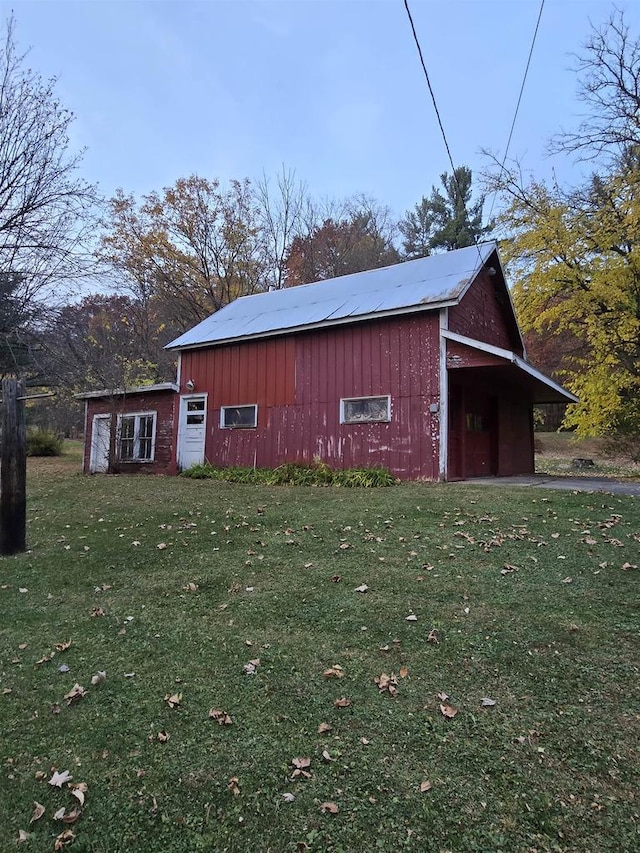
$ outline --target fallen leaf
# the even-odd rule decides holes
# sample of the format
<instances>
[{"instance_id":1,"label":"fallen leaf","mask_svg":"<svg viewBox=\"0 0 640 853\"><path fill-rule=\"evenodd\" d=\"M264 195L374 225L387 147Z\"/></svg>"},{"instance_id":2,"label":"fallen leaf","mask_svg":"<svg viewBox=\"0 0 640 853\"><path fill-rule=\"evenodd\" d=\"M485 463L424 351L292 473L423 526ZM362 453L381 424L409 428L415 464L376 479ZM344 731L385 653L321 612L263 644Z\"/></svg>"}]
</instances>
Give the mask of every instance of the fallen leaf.
<instances>
[{"instance_id":1,"label":"fallen leaf","mask_svg":"<svg viewBox=\"0 0 640 853\"><path fill-rule=\"evenodd\" d=\"M374 680L380 692L388 692L390 696L395 696L397 693L397 686L398 682L395 674L387 675L389 674L383 672L380 676L376 676Z\"/></svg>"},{"instance_id":2,"label":"fallen leaf","mask_svg":"<svg viewBox=\"0 0 640 853\"><path fill-rule=\"evenodd\" d=\"M399 674L402 679L406 678L408 674L408 670L407 666L402 666L399 671Z\"/></svg>"},{"instance_id":3,"label":"fallen leaf","mask_svg":"<svg viewBox=\"0 0 640 853\"><path fill-rule=\"evenodd\" d=\"M565 577L562 581L563 584L569 584L573 582L573 581L572 577Z\"/></svg>"},{"instance_id":4,"label":"fallen leaf","mask_svg":"<svg viewBox=\"0 0 640 853\"><path fill-rule=\"evenodd\" d=\"M334 701L334 706L340 708L345 708L351 706L351 700L345 697L343 697Z\"/></svg>"},{"instance_id":5,"label":"fallen leaf","mask_svg":"<svg viewBox=\"0 0 640 853\"><path fill-rule=\"evenodd\" d=\"M286 792L282 794L282 798L285 802L289 803L293 802L295 799L294 793Z\"/></svg>"},{"instance_id":6,"label":"fallen leaf","mask_svg":"<svg viewBox=\"0 0 640 853\"><path fill-rule=\"evenodd\" d=\"M335 759L331 757L330 753L325 748L322 753L322 758L327 762L331 762L335 760Z\"/></svg>"},{"instance_id":7,"label":"fallen leaf","mask_svg":"<svg viewBox=\"0 0 640 853\"><path fill-rule=\"evenodd\" d=\"M441 700L442 702L446 702L448 700L449 696L443 691L437 694L437 698Z\"/></svg>"},{"instance_id":8,"label":"fallen leaf","mask_svg":"<svg viewBox=\"0 0 640 853\"><path fill-rule=\"evenodd\" d=\"M257 668L260 664L260 659L252 659L243 666L243 670L245 674L251 675L255 674Z\"/></svg>"},{"instance_id":9,"label":"fallen leaf","mask_svg":"<svg viewBox=\"0 0 640 853\"><path fill-rule=\"evenodd\" d=\"M360 740L360 742L364 745L368 745L370 744L370 740L365 737L361 737Z\"/></svg>"},{"instance_id":10,"label":"fallen leaf","mask_svg":"<svg viewBox=\"0 0 640 853\"><path fill-rule=\"evenodd\" d=\"M432 629L429 633L427 637L427 642L435 644L439 643L438 631L436 629Z\"/></svg>"},{"instance_id":11,"label":"fallen leaf","mask_svg":"<svg viewBox=\"0 0 640 853\"><path fill-rule=\"evenodd\" d=\"M7 695L11 694L13 688L5 687L2 692L3 695Z\"/></svg>"},{"instance_id":12,"label":"fallen leaf","mask_svg":"<svg viewBox=\"0 0 640 853\"><path fill-rule=\"evenodd\" d=\"M46 773L41 770L37 770L35 774L35 778L37 781L41 781L45 779L46 777Z\"/></svg>"},{"instance_id":13,"label":"fallen leaf","mask_svg":"<svg viewBox=\"0 0 640 853\"><path fill-rule=\"evenodd\" d=\"M98 606L94 606L92 609L90 616L95 617L101 617L106 615L104 610L102 607Z\"/></svg>"},{"instance_id":14,"label":"fallen leaf","mask_svg":"<svg viewBox=\"0 0 640 853\"><path fill-rule=\"evenodd\" d=\"M20 587L18 591L23 594L26 593L28 593L28 589L26 588Z\"/></svg>"},{"instance_id":15,"label":"fallen leaf","mask_svg":"<svg viewBox=\"0 0 640 853\"><path fill-rule=\"evenodd\" d=\"M62 664L58 666L58 671L61 673L66 673L70 671L70 667L66 664Z\"/></svg>"},{"instance_id":16,"label":"fallen leaf","mask_svg":"<svg viewBox=\"0 0 640 853\"><path fill-rule=\"evenodd\" d=\"M71 844L74 840L75 836L71 829L66 829L58 835L55 841L54 847L54 851L58 851L62 850L64 846Z\"/></svg>"},{"instance_id":17,"label":"fallen leaf","mask_svg":"<svg viewBox=\"0 0 640 853\"><path fill-rule=\"evenodd\" d=\"M634 564L628 563L630 562L626 562L621 566L622 570L626 571L636 569L638 568L638 566Z\"/></svg>"},{"instance_id":18,"label":"fallen leaf","mask_svg":"<svg viewBox=\"0 0 640 853\"><path fill-rule=\"evenodd\" d=\"M82 814L82 810L77 807L71 811L65 814L62 818L63 823L68 824L72 824L76 822L80 818Z\"/></svg>"},{"instance_id":19,"label":"fallen leaf","mask_svg":"<svg viewBox=\"0 0 640 853\"><path fill-rule=\"evenodd\" d=\"M211 708L209 712L209 717L215 720L220 725L232 725L233 721L230 715L221 709L215 708Z\"/></svg>"},{"instance_id":20,"label":"fallen leaf","mask_svg":"<svg viewBox=\"0 0 640 853\"><path fill-rule=\"evenodd\" d=\"M339 807L333 802L326 801L321 804L320 809L323 813L328 813L335 814L339 812Z\"/></svg>"},{"instance_id":21,"label":"fallen leaf","mask_svg":"<svg viewBox=\"0 0 640 853\"><path fill-rule=\"evenodd\" d=\"M57 821L62 820L65 815L66 811L66 807L60 807L53 815L53 820Z\"/></svg>"},{"instance_id":22,"label":"fallen leaf","mask_svg":"<svg viewBox=\"0 0 640 853\"><path fill-rule=\"evenodd\" d=\"M454 708L447 704L440 704L440 710L443 716L449 719L453 718L457 715L458 711Z\"/></svg>"},{"instance_id":23,"label":"fallen leaf","mask_svg":"<svg viewBox=\"0 0 640 853\"><path fill-rule=\"evenodd\" d=\"M73 778L67 770L60 772L54 771L51 778L48 783L49 784L57 787L62 788L63 784L67 783Z\"/></svg>"},{"instance_id":24,"label":"fallen leaf","mask_svg":"<svg viewBox=\"0 0 640 853\"><path fill-rule=\"evenodd\" d=\"M332 726L326 722L322 722L318 727L317 732L321 734L323 733L327 733L331 731L332 731Z\"/></svg>"},{"instance_id":25,"label":"fallen leaf","mask_svg":"<svg viewBox=\"0 0 640 853\"><path fill-rule=\"evenodd\" d=\"M350 548L352 547L350 543L344 542L342 543L341 543L339 547L341 550L345 550Z\"/></svg>"},{"instance_id":26,"label":"fallen leaf","mask_svg":"<svg viewBox=\"0 0 640 853\"><path fill-rule=\"evenodd\" d=\"M228 789L231 791L234 796L239 796L241 793L239 785L239 779L236 777L232 777L229 781L228 785Z\"/></svg>"},{"instance_id":27,"label":"fallen leaf","mask_svg":"<svg viewBox=\"0 0 640 853\"><path fill-rule=\"evenodd\" d=\"M170 739L170 735L166 730L163 730L159 731L156 737L159 743L166 743Z\"/></svg>"},{"instance_id":28,"label":"fallen leaf","mask_svg":"<svg viewBox=\"0 0 640 853\"><path fill-rule=\"evenodd\" d=\"M322 673L325 678L342 678L344 675L344 671L340 665L335 664L330 668L329 668Z\"/></svg>"},{"instance_id":29,"label":"fallen leaf","mask_svg":"<svg viewBox=\"0 0 640 853\"><path fill-rule=\"evenodd\" d=\"M77 799L81 806L84 805L85 799L85 795L88 789L87 783L82 782L70 786L71 790L71 795Z\"/></svg>"},{"instance_id":30,"label":"fallen leaf","mask_svg":"<svg viewBox=\"0 0 640 853\"><path fill-rule=\"evenodd\" d=\"M161 542L156 546L158 550L163 550L167 548L167 544L163 542Z\"/></svg>"},{"instance_id":31,"label":"fallen leaf","mask_svg":"<svg viewBox=\"0 0 640 853\"><path fill-rule=\"evenodd\" d=\"M28 841L31 835L24 830L20 829L18 833L18 837L16 841L16 843L23 843Z\"/></svg>"},{"instance_id":32,"label":"fallen leaf","mask_svg":"<svg viewBox=\"0 0 640 853\"><path fill-rule=\"evenodd\" d=\"M28 644L26 643L22 643L18 645L19 650L23 650L27 648L28 646Z\"/></svg>"},{"instance_id":33,"label":"fallen leaf","mask_svg":"<svg viewBox=\"0 0 640 853\"><path fill-rule=\"evenodd\" d=\"M51 661L54 655L54 653L52 653L48 655L44 655L37 661L36 661L35 665L40 665Z\"/></svg>"},{"instance_id":34,"label":"fallen leaf","mask_svg":"<svg viewBox=\"0 0 640 853\"><path fill-rule=\"evenodd\" d=\"M421 782L420 787L420 791L423 793L431 790L432 788L432 784L429 780L425 780Z\"/></svg>"},{"instance_id":35,"label":"fallen leaf","mask_svg":"<svg viewBox=\"0 0 640 853\"><path fill-rule=\"evenodd\" d=\"M96 686L101 684L106 681L106 671L98 671L93 677L92 675L91 682L92 686Z\"/></svg>"},{"instance_id":36,"label":"fallen leaf","mask_svg":"<svg viewBox=\"0 0 640 853\"><path fill-rule=\"evenodd\" d=\"M83 687L77 683L75 683L71 690L63 697L66 701L68 705L72 705L73 703L77 702L85 696L87 691Z\"/></svg>"},{"instance_id":37,"label":"fallen leaf","mask_svg":"<svg viewBox=\"0 0 640 853\"><path fill-rule=\"evenodd\" d=\"M340 582L342 578L341 577L341 576L336 574L336 575L331 576L330 581L336 583Z\"/></svg>"},{"instance_id":38,"label":"fallen leaf","mask_svg":"<svg viewBox=\"0 0 640 853\"><path fill-rule=\"evenodd\" d=\"M410 621L413 622L417 621L418 617L414 614L411 614L406 617L405 618L406 621Z\"/></svg>"},{"instance_id":39,"label":"fallen leaf","mask_svg":"<svg viewBox=\"0 0 640 853\"><path fill-rule=\"evenodd\" d=\"M506 563L505 563L501 571L501 575L505 575L513 573L518 570L517 566Z\"/></svg>"},{"instance_id":40,"label":"fallen leaf","mask_svg":"<svg viewBox=\"0 0 640 853\"><path fill-rule=\"evenodd\" d=\"M182 700L182 693L175 693L173 694L166 694L164 698L170 708L174 709L179 708Z\"/></svg>"},{"instance_id":41,"label":"fallen leaf","mask_svg":"<svg viewBox=\"0 0 640 853\"><path fill-rule=\"evenodd\" d=\"M368 585L363 583L359 586L355 588L355 591L361 593L366 593L369 589Z\"/></svg>"},{"instance_id":42,"label":"fallen leaf","mask_svg":"<svg viewBox=\"0 0 640 853\"><path fill-rule=\"evenodd\" d=\"M491 707L495 705L496 705L496 700L487 697L483 697L481 700L481 705L484 707Z\"/></svg>"},{"instance_id":43,"label":"fallen leaf","mask_svg":"<svg viewBox=\"0 0 640 853\"><path fill-rule=\"evenodd\" d=\"M55 644L55 650L58 652L63 652L69 649L72 645L72 641L71 640L67 641L60 642Z\"/></svg>"},{"instance_id":44,"label":"fallen leaf","mask_svg":"<svg viewBox=\"0 0 640 853\"><path fill-rule=\"evenodd\" d=\"M189 592L193 592L197 591L199 585L193 582L188 582L183 588L184 590Z\"/></svg>"},{"instance_id":45,"label":"fallen leaf","mask_svg":"<svg viewBox=\"0 0 640 853\"><path fill-rule=\"evenodd\" d=\"M31 818L30 823L32 823L40 819L44 815L45 811L45 807L38 802L34 801L34 812Z\"/></svg>"}]
</instances>

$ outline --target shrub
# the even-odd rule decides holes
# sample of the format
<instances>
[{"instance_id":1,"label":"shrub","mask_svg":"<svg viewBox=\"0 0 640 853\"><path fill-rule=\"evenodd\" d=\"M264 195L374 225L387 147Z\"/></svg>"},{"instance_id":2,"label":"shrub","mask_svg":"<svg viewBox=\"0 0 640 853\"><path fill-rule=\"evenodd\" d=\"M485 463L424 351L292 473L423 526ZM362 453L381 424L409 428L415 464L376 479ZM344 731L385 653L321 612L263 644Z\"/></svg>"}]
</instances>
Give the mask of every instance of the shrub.
<instances>
[{"instance_id":1,"label":"shrub","mask_svg":"<svg viewBox=\"0 0 640 853\"><path fill-rule=\"evenodd\" d=\"M63 439L52 431L44 428L37 428L28 430L26 440L27 456L35 457L38 456L61 456L63 447Z\"/></svg>"},{"instance_id":2,"label":"shrub","mask_svg":"<svg viewBox=\"0 0 640 853\"><path fill-rule=\"evenodd\" d=\"M315 460L311 466L300 463L285 463L274 469L260 469L236 467L217 468L207 463L197 464L182 472L181 476L196 479L212 479L245 484L328 486L359 487L366 488L390 486L396 482L395 478L385 469L381 467L366 469L333 470L323 462Z\"/></svg>"}]
</instances>

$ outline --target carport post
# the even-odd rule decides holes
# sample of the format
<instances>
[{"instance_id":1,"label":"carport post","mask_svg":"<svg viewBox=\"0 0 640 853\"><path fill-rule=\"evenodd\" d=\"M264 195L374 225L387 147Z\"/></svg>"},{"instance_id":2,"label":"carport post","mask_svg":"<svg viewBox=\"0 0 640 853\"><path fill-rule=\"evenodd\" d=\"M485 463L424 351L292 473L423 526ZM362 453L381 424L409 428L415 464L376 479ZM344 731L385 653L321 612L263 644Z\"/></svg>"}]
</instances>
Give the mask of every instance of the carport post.
<instances>
[{"instance_id":1,"label":"carport post","mask_svg":"<svg viewBox=\"0 0 640 853\"><path fill-rule=\"evenodd\" d=\"M25 394L25 382L14 378L2 379L1 445L0 458L0 555L12 555L26 550L26 457Z\"/></svg>"}]
</instances>

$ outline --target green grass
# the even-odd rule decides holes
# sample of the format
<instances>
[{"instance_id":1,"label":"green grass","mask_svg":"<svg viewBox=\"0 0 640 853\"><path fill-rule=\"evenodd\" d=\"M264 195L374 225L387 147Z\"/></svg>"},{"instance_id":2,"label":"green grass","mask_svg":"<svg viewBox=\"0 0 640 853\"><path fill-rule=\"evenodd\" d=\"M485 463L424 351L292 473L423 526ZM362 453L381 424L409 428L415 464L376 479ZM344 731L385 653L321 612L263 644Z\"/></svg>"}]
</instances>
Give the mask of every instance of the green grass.
<instances>
[{"instance_id":1,"label":"green grass","mask_svg":"<svg viewBox=\"0 0 640 853\"><path fill-rule=\"evenodd\" d=\"M28 554L0 560L0 760L0 850L13 850L20 829L31 832L25 851L51 851L64 825L51 819L56 808L75 804L68 790L47 785L53 767L89 788L71 851L217 851L480 851L490 853L637 851L640 847L640 617L637 604L640 570L621 567L639 563L640 503L631 497L461 485L405 485L380 490L256 486L178 478L81 476L75 456L30 461ZM384 672L397 674L398 696L379 693L374 678ZM292 778L294 757L310 757L311 778ZM78 682L89 692L69 707L62 697ZM223 727L207 716L212 707L230 713L234 724ZM439 712L443 690L458 713L448 720ZM72 647L40 665L35 662L69 639ZM43 818L29 826L34 800L47 808ZM163 697L181 692L181 707L172 710ZM346 673L341 679L322 676L335 663ZM107 682L92 688L90 677L103 669ZM337 815L320 811L325 800L338 804ZM244 674L245 663L259 657L256 674ZM352 700L346 709L333 706L340 696ZM333 726L329 733L317 733L322 721ZM495 699L495 707L482 707L482 697ZM434 628L440 643L427 642Z\"/></svg>"},{"instance_id":2,"label":"green grass","mask_svg":"<svg viewBox=\"0 0 640 853\"><path fill-rule=\"evenodd\" d=\"M582 477L606 476L636 480L640 479L640 464L623 455L615 456L607 449L607 439L601 438L578 439L572 432L537 432L535 436L536 440L536 454L535 465L537 473L565 476ZM576 466L574 459L591 459L594 464L588 467Z\"/></svg>"}]
</instances>

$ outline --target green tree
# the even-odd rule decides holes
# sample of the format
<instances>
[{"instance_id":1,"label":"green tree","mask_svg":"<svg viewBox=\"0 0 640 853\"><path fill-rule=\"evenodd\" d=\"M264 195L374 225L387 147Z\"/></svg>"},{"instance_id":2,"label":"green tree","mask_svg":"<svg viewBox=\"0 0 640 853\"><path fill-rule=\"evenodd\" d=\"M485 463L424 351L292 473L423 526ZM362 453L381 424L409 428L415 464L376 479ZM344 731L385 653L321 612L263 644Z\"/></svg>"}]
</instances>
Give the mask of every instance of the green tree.
<instances>
[{"instance_id":1,"label":"green tree","mask_svg":"<svg viewBox=\"0 0 640 853\"><path fill-rule=\"evenodd\" d=\"M399 225L403 238L403 254L406 259L410 259L428 256L432 251L457 249L472 245L490 230L490 226L482 226L482 215L484 196L472 203L472 172L467 166L459 166L451 176L445 171L440 177L443 192L433 185L430 197L424 197L413 209L408 211Z\"/></svg>"}]
</instances>

